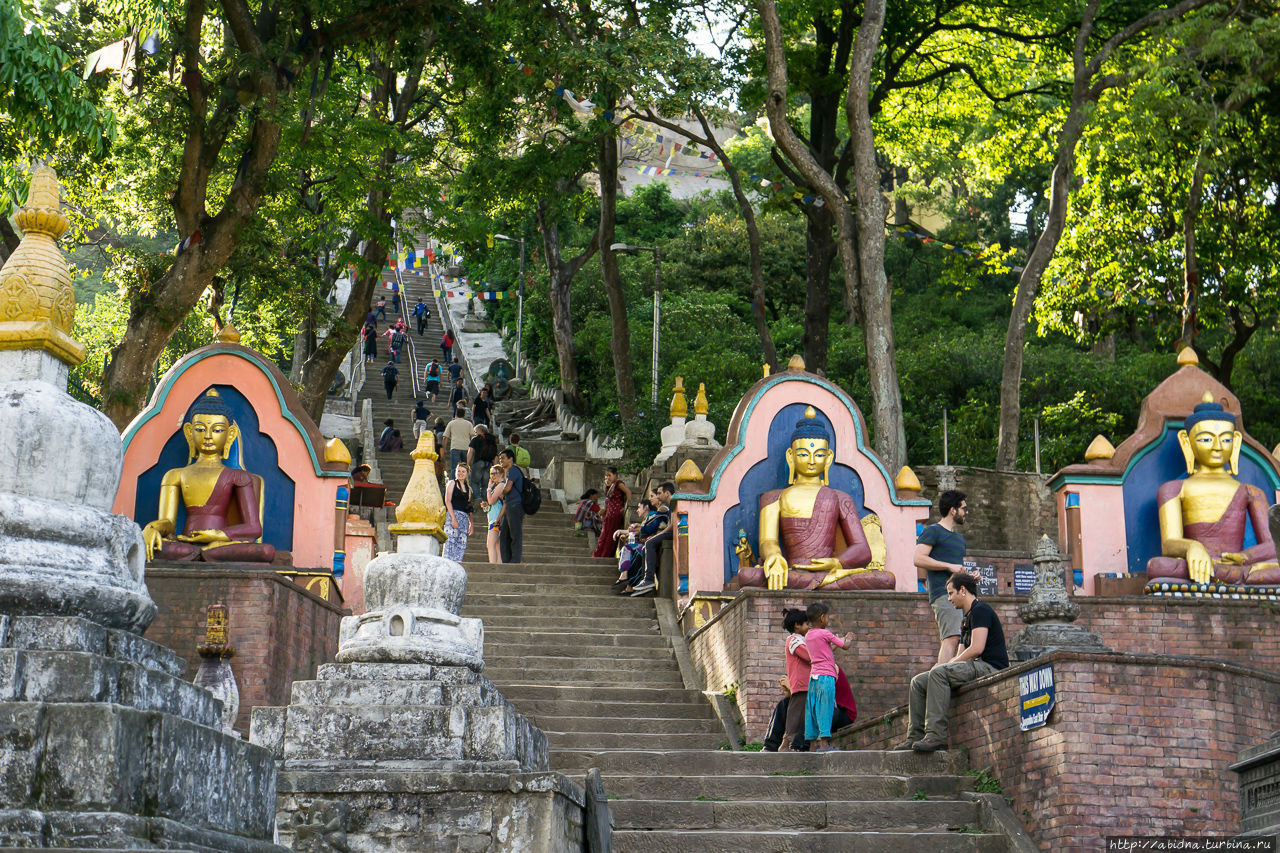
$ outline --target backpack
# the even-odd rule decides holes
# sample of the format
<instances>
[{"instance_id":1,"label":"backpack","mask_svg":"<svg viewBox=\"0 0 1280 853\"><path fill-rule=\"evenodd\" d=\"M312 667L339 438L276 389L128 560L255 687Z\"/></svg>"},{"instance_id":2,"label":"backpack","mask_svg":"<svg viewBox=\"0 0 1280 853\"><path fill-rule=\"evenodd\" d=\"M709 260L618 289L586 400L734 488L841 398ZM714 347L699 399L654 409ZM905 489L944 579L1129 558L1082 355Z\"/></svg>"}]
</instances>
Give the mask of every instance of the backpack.
<instances>
[{"instance_id":1,"label":"backpack","mask_svg":"<svg viewBox=\"0 0 1280 853\"><path fill-rule=\"evenodd\" d=\"M530 478L528 472L526 468L522 472L524 477L521 495L521 505L525 515L535 515L540 508L542 499L540 488Z\"/></svg>"},{"instance_id":2,"label":"backpack","mask_svg":"<svg viewBox=\"0 0 1280 853\"><path fill-rule=\"evenodd\" d=\"M428 377L438 379L440 376L440 369L439 365L434 364L428 366Z\"/></svg>"},{"instance_id":3,"label":"backpack","mask_svg":"<svg viewBox=\"0 0 1280 853\"><path fill-rule=\"evenodd\" d=\"M402 346L405 340L405 334L399 331L393 333L391 339L391 343L396 346Z\"/></svg>"}]
</instances>

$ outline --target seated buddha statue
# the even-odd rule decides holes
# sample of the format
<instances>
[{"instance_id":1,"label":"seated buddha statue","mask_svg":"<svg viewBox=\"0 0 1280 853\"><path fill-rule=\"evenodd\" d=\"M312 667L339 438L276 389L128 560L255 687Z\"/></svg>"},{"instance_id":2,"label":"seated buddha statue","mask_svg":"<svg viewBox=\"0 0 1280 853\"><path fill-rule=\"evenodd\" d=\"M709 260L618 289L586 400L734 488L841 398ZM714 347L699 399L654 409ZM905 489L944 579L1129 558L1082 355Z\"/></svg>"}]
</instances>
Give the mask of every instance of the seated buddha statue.
<instances>
[{"instance_id":1,"label":"seated buddha statue","mask_svg":"<svg viewBox=\"0 0 1280 853\"><path fill-rule=\"evenodd\" d=\"M1261 489L1236 480L1243 435L1237 429L1235 417L1206 394L1178 433L1189 477L1164 483L1157 492L1162 555L1149 559L1146 570L1150 579L1189 579L1197 583L1280 584L1280 568L1268 523L1268 499ZM1257 544L1244 548L1246 520L1252 525Z\"/></svg>"},{"instance_id":2,"label":"seated buddha statue","mask_svg":"<svg viewBox=\"0 0 1280 853\"><path fill-rule=\"evenodd\" d=\"M874 556L852 496L829 487L829 472L834 460L831 437L810 406L794 431L786 455L789 471L788 487L767 492L760 498L759 544L762 566L741 568L738 577L741 586L766 586L770 589L894 589L895 577L887 571L867 568Z\"/></svg>"},{"instance_id":3,"label":"seated buddha statue","mask_svg":"<svg viewBox=\"0 0 1280 853\"><path fill-rule=\"evenodd\" d=\"M260 513L261 480L247 471L229 466L225 463L238 436L238 429L230 410L214 391L210 390L193 408L183 431L189 450L187 466L167 471L161 481L158 518L144 527L142 532L149 560L228 562L271 562L276 554L274 546L256 541L263 535ZM186 519L183 531L175 535L179 502L186 508Z\"/></svg>"}]
</instances>

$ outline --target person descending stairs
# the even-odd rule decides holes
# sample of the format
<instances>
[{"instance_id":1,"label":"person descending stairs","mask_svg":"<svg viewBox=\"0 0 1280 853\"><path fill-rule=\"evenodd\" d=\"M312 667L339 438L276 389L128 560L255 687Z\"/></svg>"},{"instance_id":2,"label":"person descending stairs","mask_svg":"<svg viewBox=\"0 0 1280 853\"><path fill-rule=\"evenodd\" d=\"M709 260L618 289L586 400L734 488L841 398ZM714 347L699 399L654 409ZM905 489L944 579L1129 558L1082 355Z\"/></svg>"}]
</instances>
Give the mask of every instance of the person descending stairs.
<instances>
[{"instance_id":1,"label":"person descending stairs","mask_svg":"<svg viewBox=\"0 0 1280 853\"><path fill-rule=\"evenodd\" d=\"M462 615L484 619L486 675L549 736L552 767L580 781L590 767L600 768L616 824L612 841L616 851L938 851L1021 851L1000 833L984 829L981 804L964 797L969 782L960 753L877 752L781 753L729 751L725 731L703 694L685 686L673 647L684 640L662 633L654 598L615 596L608 586L616 574L616 561L589 557L586 540L573 534L571 516L550 501L524 523L524 564L497 565L486 562L484 517L477 511L464 562L469 578Z\"/></svg>"}]
</instances>

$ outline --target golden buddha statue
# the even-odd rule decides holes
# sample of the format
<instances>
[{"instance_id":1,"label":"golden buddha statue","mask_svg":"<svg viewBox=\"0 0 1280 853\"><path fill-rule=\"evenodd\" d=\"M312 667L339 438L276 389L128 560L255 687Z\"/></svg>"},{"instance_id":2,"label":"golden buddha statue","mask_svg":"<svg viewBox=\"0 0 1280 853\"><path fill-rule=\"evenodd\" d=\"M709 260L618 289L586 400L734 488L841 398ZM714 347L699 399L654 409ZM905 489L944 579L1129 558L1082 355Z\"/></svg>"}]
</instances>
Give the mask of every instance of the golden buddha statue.
<instances>
[{"instance_id":1,"label":"golden buddha statue","mask_svg":"<svg viewBox=\"0 0 1280 853\"><path fill-rule=\"evenodd\" d=\"M1178 434L1189 477L1164 483L1157 492L1162 555L1149 559L1147 569L1150 579L1189 579L1197 583L1270 584L1280 583L1280 566L1268 524L1268 500L1262 489L1237 481L1242 438L1234 415L1228 412L1207 393ZM1244 548L1246 518L1252 525L1258 544Z\"/></svg>"},{"instance_id":2,"label":"golden buddha statue","mask_svg":"<svg viewBox=\"0 0 1280 853\"><path fill-rule=\"evenodd\" d=\"M187 466L166 472L161 482L159 502L159 517L145 526L142 531L148 559L220 562L271 562L276 554L274 546L256 541L262 536L261 511L262 482L260 477L225 463L238 437L238 429L230 410L214 391L210 390L192 409L188 422L183 427L189 450ZM186 520L183 532L175 535L179 500L186 507Z\"/></svg>"},{"instance_id":3,"label":"golden buddha statue","mask_svg":"<svg viewBox=\"0 0 1280 853\"><path fill-rule=\"evenodd\" d=\"M738 575L741 586L766 586L770 589L893 589L896 578L885 570L866 569L874 557L852 496L828 487L829 473L835 457L830 434L817 418L815 410L810 406L794 431L786 455L790 474L787 488L766 492L760 499L759 543L762 566L743 568Z\"/></svg>"}]
</instances>

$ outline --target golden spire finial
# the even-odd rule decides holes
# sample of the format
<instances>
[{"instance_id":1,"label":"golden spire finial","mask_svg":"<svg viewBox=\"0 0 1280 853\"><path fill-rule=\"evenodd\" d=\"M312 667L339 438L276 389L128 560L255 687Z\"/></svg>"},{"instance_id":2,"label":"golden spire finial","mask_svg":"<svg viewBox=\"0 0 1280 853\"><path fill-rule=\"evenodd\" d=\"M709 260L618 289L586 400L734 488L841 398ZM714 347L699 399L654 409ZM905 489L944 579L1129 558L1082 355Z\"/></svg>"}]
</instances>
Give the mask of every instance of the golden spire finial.
<instances>
[{"instance_id":1,"label":"golden spire finial","mask_svg":"<svg viewBox=\"0 0 1280 853\"><path fill-rule=\"evenodd\" d=\"M234 325L229 322L217 333L217 340L223 343L230 343L234 344L239 343L241 339L241 335Z\"/></svg>"},{"instance_id":2,"label":"golden spire finial","mask_svg":"<svg viewBox=\"0 0 1280 853\"><path fill-rule=\"evenodd\" d=\"M33 170L27 201L15 218L24 235L20 244L0 270L0 349L43 349L72 367L84 360L86 348L71 337L75 308L74 292L67 264L56 242L70 225L60 208L60 187L54 169L41 164Z\"/></svg>"},{"instance_id":3,"label":"golden spire finial","mask_svg":"<svg viewBox=\"0 0 1280 853\"><path fill-rule=\"evenodd\" d=\"M900 492L911 492L918 493L922 492L922 485L914 471L908 466L903 466L898 473L894 482L895 489Z\"/></svg>"},{"instance_id":4,"label":"golden spire finial","mask_svg":"<svg viewBox=\"0 0 1280 853\"><path fill-rule=\"evenodd\" d=\"M1097 460L1105 460L1113 458L1116 451L1114 446L1102 435L1098 433L1085 451L1085 460L1091 462Z\"/></svg>"},{"instance_id":5,"label":"golden spire finial","mask_svg":"<svg viewBox=\"0 0 1280 853\"><path fill-rule=\"evenodd\" d=\"M762 365L762 378L768 378L771 374L771 369L770 364L766 363Z\"/></svg>"},{"instance_id":6,"label":"golden spire finial","mask_svg":"<svg viewBox=\"0 0 1280 853\"><path fill-rule=\"evenodd\" d=\"M670 417L674 419L677 418L687 418L688 410L685 390L683 386L683 381L682 377L676 377L673 392L673 396L670 408Z\"/></svg>"},{"instance_id":7,"label":"golden spire finial","mask_svg":"<svg viewBox=\"0 0 1280 853\"><path fill-rule=\"evenodd\" d=\"M1179 367L1198 365L1199 361L1198 357L1195 351L1192 347L1188 346L1180 350L1177 357L1177 363Z\"/></svg>"},{"instance_id":8,"label":"golden spire finial","mask_svg":"<svg viewBox=\"0 0 1280 853\"><path fill-rule=\"evenodd\" d=\"M810 405L805 410L803 417L806 419L814 419L817 417L817 413L814 407Z\"/></svg>"},{"instance_id":9,"label":"golden spire finial","mask_svg":"<svg viewBox=\"0 0 1280 853\"><path fill-rule=\"evenodd\" d=\"M400 503L396 510L396 523L390 525L390 532L399 535L431 535L443 544L447 537L443 527L446 511L435 472L435 460L439 458L435 448L435 438L431 430L423 430L411 455L414 460L414 467Z\"/></svg>"},{"instance_id":10,"label":"golden spire finial","mask_svg":"<svg viewBox=\"0 0 1280 853\"><path fill-rule=\"evenodd\" d=\"M677 486L688 482L700 482L703 477L703 473L699 468L696 462L691 458L687 458L682 464L678 470L674 478Z\"/></svg>"},{"instance_id":11,"label":"golden spire finial","mask_svg":"<svg viewBox=\"0 0 1280 853\"><path fill-rule=\"evenodd\" d=\"M333 437L326 442L324 456L325 462L339 462L345 465L349 465L352 460L350 453L345 444L338 437Z\"/></svg>"},{"instance_id":12,"label":"golden spire finial","mask_svg":"<svg viewBox=\"0 0 1280 853\"><path fill-rule=\"evenodd\" d=\"M699 383L699 387L695 401L694 411L696 415L706 416L708 413L708 402L705 391L705 383Z\"/></svg>"},{"instance_id":13,"label":"golden spire finial","mask_svg":"<svg viewBox=\"0 0 1280 853\"><path fill-rule=\"evenodd\" d=\"M806 365L804 359L800 354L794 354L789 360L787 366L787 370L806 370Z\"/></svg>"},{"instance_id":14,"label":"golden spire finial","mask_svg":"<svg viewBox=\"0 0 1280 853\"><path fill-rule=\"evenodd\" d=\"M1214 402L1213 394L1209 391L1205 391L1200 400L1204 403L1210 403Z\"/></svg>"}]
</instances>

